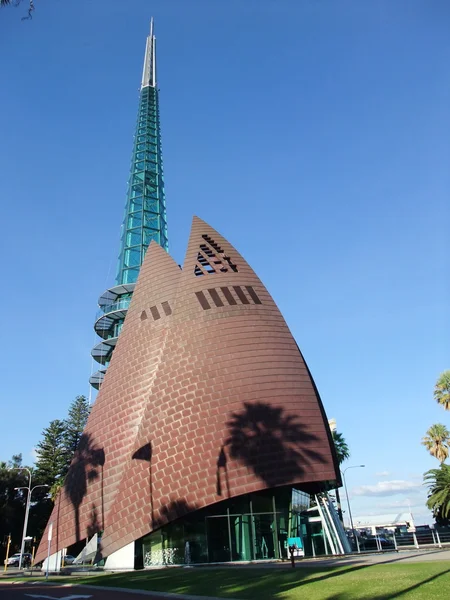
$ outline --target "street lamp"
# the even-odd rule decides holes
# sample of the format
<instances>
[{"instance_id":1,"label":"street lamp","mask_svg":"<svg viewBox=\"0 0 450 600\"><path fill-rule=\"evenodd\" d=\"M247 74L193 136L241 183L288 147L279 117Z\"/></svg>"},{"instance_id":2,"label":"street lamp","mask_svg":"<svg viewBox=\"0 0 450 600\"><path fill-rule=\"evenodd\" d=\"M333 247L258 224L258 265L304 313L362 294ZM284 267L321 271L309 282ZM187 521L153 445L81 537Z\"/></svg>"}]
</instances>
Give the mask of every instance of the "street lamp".
<instances>
[{"instance_id":1,"label":"street lamp","mask_svg":"<svg viewBox=\"0 0 450 600\"><path fill-rule=\"evenodd\" d=\"M24 525L22 537L20 556L19 563L19 569L21 569L22 565L24 550L26 534L29 512L31 501L31 496L33 491L38 488L43 487L49 488L49 484L38 485L31 488L31 473L29 469L25 467L18 467L10 470L22 470L27 471L28 475L28 486L17 487L13 490L20 490L24 489L28 491L27 498L25 514Z\"/></svg>"},{"instance_id":2,"label":"street lamp","mask_svg":"<svg viewBox=\"0 0 450 600\"><path fill-rule=\"evenodd\" d=\"M348 493L345 476L345 472L349 469L356 468L363 468L366 466L364 465L354 465L356 466L351 466L347 467L340 473L342 473L345 490L349 513L350 522L353 535L356 541L357 548L358 552L360 551L358 539L354 529L352 515L351 510Z\"/></svg>"}]
</instances>

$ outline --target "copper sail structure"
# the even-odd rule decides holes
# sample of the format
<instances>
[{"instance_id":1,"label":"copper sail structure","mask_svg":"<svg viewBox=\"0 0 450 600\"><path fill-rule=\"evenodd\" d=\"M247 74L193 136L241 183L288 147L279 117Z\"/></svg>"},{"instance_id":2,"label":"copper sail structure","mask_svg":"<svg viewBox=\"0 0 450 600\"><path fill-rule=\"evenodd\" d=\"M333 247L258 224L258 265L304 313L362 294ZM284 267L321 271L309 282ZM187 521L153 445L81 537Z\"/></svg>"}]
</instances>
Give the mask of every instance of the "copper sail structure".
<instances>
[{"instance_id":1,"label":"copper sail structure","mask_svg":"<svg viewBox=\"0 0 450 600\"><path fill-rule=\"evenodd\" d=\"M230 560L284 557L286 536L301 527L292 515L292 488L305 495L324 493L340 481L328 423L316 388L296 343L271 295L243 257L216 231L200 219L195 217L182 270L157 242L150 245L108 371L88 421L83 438L51 518L54 530L51 551L72 546L96 530L103 532L97 559L106 559L106 566L113 569L115 557L129 553L128 568L144 546L144 565L185 561L185 545L189 542L189 560ZM44 535L37 559L46 556L48 538ZM233 521L229 528L225 520L220 527L218 514ZM244 531L229 547L228 537ZM174 539L174 522L181 533Z\"/></svg>"}]
</instances>

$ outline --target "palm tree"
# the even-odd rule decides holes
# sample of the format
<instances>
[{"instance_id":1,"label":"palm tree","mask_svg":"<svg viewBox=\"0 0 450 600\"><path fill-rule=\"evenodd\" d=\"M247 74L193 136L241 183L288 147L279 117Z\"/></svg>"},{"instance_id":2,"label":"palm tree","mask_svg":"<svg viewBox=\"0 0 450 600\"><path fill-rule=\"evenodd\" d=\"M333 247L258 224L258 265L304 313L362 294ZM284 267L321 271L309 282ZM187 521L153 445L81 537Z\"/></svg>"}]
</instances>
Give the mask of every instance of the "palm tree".
<instances>
[{"instance_id":1,"label":"palm tree","mask_svg":"<svg viewBox=\"0 0 450 600\"><path fill-rule=\"evenodd\" d=\"M445 425L439 423L433 425L427 430L426 435L422 440L422 444L426 447L430 454L436 458L442 463L445 461L449 454L450 446L450 432Z\"/></svg>"},{"instance_id":2,"label":"palm tree","mask_svg":"<svg viewBox=\"0 0 450 600\"><path fill-rule=\"evenodd\" d=\"M350 453L348 445L345 440L342 434L337 432L336 430L332 430L332 437L334 444L336 455L338 462L339 468L342 463L350 457ZM339 490L335 489L338 515L343 524L343 517L340 497Z\"/></svg>"},{"instance_id":3,"label":"palm tree","mask_svg":"<svg viewBox=\"0 0 450 600\"><path fill-rule=\"evenodd\" d=\"M12 5L14 6L18 6L25 0L0 0L0 8L1 8ZM32 14L34 10L34 0L29 0L28 16L24 17L22 17L22 20L28 20L32 18Z\"/></svg>"},{"instance_id":4,"label":"palm tree","mask_svg":"<svg viewBox=\"0 0 450 600\"><path fill-rule=\"evenodd\" d=\"M436 383L434 392L434 396L437 402L446 410L450 410L450 370L445 370L439 377Z\"/></svg>"},{"instance_id":5,"label":"palm tree","mask_svg":"<svg viewBox=\"0 0 450 600\"><path fill-rule=\"evenodd\" d=\"M447 519L450 515L450 466L442 463L439 469L432 469L425 473L424 480L429 486L429 493L427 503L427 507L432 510L434 518L443 519Z\"/></svg>"},{"instance_id":6,"label":"palm tree","mask_svg":"<svg viewBox=\"0 0 450 600\"><path fill-rule=\"evenodd\" d=\"M345 439L342 434L335 430L332 432L332 436L337 457L339 466L346 460L350 457L350 453L348 445Z\"/></svg>"}]
</instances>

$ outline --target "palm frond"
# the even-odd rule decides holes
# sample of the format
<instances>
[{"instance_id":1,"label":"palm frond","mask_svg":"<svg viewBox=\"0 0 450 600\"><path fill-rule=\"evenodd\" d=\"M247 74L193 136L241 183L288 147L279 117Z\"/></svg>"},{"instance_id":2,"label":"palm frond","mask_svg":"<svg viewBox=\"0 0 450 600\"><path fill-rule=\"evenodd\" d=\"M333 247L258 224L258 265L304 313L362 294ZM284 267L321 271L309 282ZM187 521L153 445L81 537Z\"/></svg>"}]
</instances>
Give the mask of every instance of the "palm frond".
<instances>
[{"instance_id":1,"label":"palm frond","mask_svg":"<svg viewBox=\"0 0 450 600\"><path fill-rule=\"evenodd\" d=\"M435 517L439 516L447 519L450 515L450 466L448 465L442 464L439 469L432 469L424 474L424 483L429 486L429 496L426 504L429 509L432 510Z\"/></svg>"},{"instance_id":2,"label":"palm frond","mask_svg":"<svg viewBox=\"0 0 450 600\"><path fill-rule=\"evenodd\" d=\"M336 454L338 460L339 466L346 460L350 457L350 453L348 445L343 435L336 431L332 431L332 436L334 443Z\"/></svg>"},{"instance_id":3,"label":"palm frond","mask_svg":"<svg viewBox=\"0 0 450 600\"><path fill-rule=\"evenodd\" d=\"M421 442L427 449L431 455L438 459L442 463L448 458L450 449L450 432L445 425L438 423L433 425L427 430L426 435Z\"/></svg>"},{"instance_id":4,"label":"palm frond","mask_svg":"<svg viewBox=\"0 0 450 600\"><path fill-rule=\"evenodd\" d=\"M434 397L438 404L444 407L445 410L450 410L450 369L442 373L439 377L436 383L434 393Z\"/></svg>"}]
</instances>

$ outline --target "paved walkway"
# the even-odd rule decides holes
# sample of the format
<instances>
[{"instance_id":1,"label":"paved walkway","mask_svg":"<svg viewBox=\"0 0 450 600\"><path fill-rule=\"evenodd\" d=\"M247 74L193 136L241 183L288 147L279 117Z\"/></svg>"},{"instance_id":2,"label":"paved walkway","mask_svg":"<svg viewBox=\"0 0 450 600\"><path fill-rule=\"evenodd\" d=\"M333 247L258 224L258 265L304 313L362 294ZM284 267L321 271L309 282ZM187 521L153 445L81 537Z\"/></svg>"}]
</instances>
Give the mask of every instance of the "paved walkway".
<instances>
[{"instance_id":1,"label":"paved walkway","mask_svg":"<svg viewBox=\"0 0 450 600\"><path fill-rule=\"evenodd\" d=\"M312 567L331 566L364 564L368 565L401 562L410 563L417 562L440 561L450 561L450 549L415 550L402 550L398 552L388 552L377 554L354 554L336 558L328 558L306 559L301 560L296 563L296 567Z\"/></svg>"}]
</instances>

